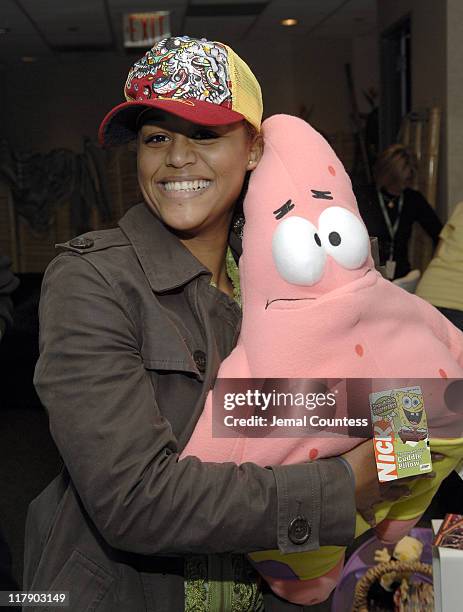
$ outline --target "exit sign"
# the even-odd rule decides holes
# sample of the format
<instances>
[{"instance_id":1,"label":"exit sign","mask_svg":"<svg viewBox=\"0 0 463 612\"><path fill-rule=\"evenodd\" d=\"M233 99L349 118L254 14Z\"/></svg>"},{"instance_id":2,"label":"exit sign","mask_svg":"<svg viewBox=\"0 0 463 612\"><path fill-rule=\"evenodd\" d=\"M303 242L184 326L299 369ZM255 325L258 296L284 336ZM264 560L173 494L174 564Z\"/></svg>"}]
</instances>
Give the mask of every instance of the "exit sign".
<instances>
[{"instance_id":1,"label":"exit sign","mask_svg":"<svg viewBox=\"0 0 463 612\"><path fill-rule=\"evenodd\" d=\"M124 15L124 47L151 47L160 40L171 35L170 28L170 11L158 11L156 12L132 13Z\"/></svg>"}]
</instances>

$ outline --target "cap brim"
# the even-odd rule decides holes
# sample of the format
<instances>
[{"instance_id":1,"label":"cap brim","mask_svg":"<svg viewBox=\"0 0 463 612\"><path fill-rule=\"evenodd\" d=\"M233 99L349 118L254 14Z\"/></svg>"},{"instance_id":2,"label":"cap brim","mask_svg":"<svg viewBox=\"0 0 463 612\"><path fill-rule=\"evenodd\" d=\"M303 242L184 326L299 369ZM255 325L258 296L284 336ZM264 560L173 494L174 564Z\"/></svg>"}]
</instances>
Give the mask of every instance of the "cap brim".
<instances>
[{"instance_id":1,"label":"cap brim","mask_svg":"<svg viewBox=\"0 0 463 612\"><path fill-rule=\"evenodd\" d=\"M109 146L127 143L136 137L137 129L137 120L141 112L150 108L159 109L200 125L225 125L235 123L244 120L243 115L228 108L204 101L192 100L155 99L140 101L128 101L113 108L104 118L99 128L98 137L101 146Z\"/></svg>"}]
</instances>

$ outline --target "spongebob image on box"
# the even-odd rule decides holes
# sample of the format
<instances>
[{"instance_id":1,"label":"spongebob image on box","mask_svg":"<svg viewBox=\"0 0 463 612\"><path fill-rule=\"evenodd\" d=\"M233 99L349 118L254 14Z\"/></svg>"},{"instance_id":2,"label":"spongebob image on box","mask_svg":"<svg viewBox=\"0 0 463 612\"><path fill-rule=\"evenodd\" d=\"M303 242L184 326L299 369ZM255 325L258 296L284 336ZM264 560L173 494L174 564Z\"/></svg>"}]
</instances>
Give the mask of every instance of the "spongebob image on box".
<instances>
[{"instance_id":1,"label":"spongebob image on box","mask_svg":"<svg viewBox=\"0 0 463 612\"><path fill-rule=\"evenodd\" d=\"M382 392L378 392L370 394L370 402L375 440L375 449L379 480L383 482L399 478L430 472L432 468L427 422L422 389L418 386L395 389Z\"/></svg>"},{"instance_id":2,"label":"spongebob image on box","mask_svg":"<svg viewBox=\"0 0 463 612\"><path fill-rule=\"evenodd\" d=\"M397 399L398 407L398 412L397 416L393 421L399 436L403 443L410 442L418 442L427 439L428 432L424 407L423 397L421 393L421 389L417 387L417 390L407 389L396 391L395 395Z\"/></svg>"}]
</instances>

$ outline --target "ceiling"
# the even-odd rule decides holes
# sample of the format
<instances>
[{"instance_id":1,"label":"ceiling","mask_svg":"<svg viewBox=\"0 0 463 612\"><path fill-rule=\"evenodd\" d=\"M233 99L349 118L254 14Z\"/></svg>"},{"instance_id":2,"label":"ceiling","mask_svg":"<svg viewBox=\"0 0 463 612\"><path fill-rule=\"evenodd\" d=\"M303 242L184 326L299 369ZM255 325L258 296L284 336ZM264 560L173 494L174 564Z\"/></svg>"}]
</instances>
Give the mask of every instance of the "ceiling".
<instances>
[{"instance_id":1,"label":"ceiling","mask_svg":"<svg viewBox=\"0 0 463 612\"><path fill-rule=\"evenodd\" d=\"M29 61L51 61L77 55L99 52L125 53L122 41L122 19L123 13L162 10L171 10L171 33L176 34L186 33L190 35L222 40L232 46L238 42L273 38L276 46L290 37L347 38L369 34L376 28L376 0L152 0L0 0L0 66L9 67ZM279 20L290 17L298 19L298 25L290 28L281 26Z\"/></svg>"}]
</instances>

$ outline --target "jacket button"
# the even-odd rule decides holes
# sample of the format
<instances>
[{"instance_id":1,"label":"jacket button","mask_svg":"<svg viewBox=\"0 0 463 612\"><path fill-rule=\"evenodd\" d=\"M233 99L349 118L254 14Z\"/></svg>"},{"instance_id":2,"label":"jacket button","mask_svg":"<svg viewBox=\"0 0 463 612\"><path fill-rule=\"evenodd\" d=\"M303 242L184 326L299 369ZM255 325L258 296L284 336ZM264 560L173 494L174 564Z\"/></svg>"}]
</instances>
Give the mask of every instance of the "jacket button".
<instances>
[{"instance_id":1,"label":"jacket button","mask_svg":"<svg viewBox=\"0 0 463 612\"><path fill-rule=\"evenodd\" d=\"M77 237L72 239L69 243L71 247L83 249L87 249L93 247L94 243L94 240L90 238L86 237Z\"/></svg>"},{"instance_id":2,"label":"jacket button","mask_svg":"<svg viewBox=\"0 0 463 612\"><path fill-rule=\"evenodd\" d=\"M301 545L305 543L309 538L311 533L311 528L306 518L301 515L299 515L291 521L288 528L288 536L292 543L297 545Z\"/></svg>"},{"instance_id":3,"label":"jacket button","mask_svg":"<svg viewBox=\"0 0 463 612\"><path fill-rule=\"evenodd\" d=\"M205 352L201 350L196 350L193 354L193 358L198 369L201 373L204 373L206 369L206 365L207 361Z\"/></svg>"}]
</instances>

